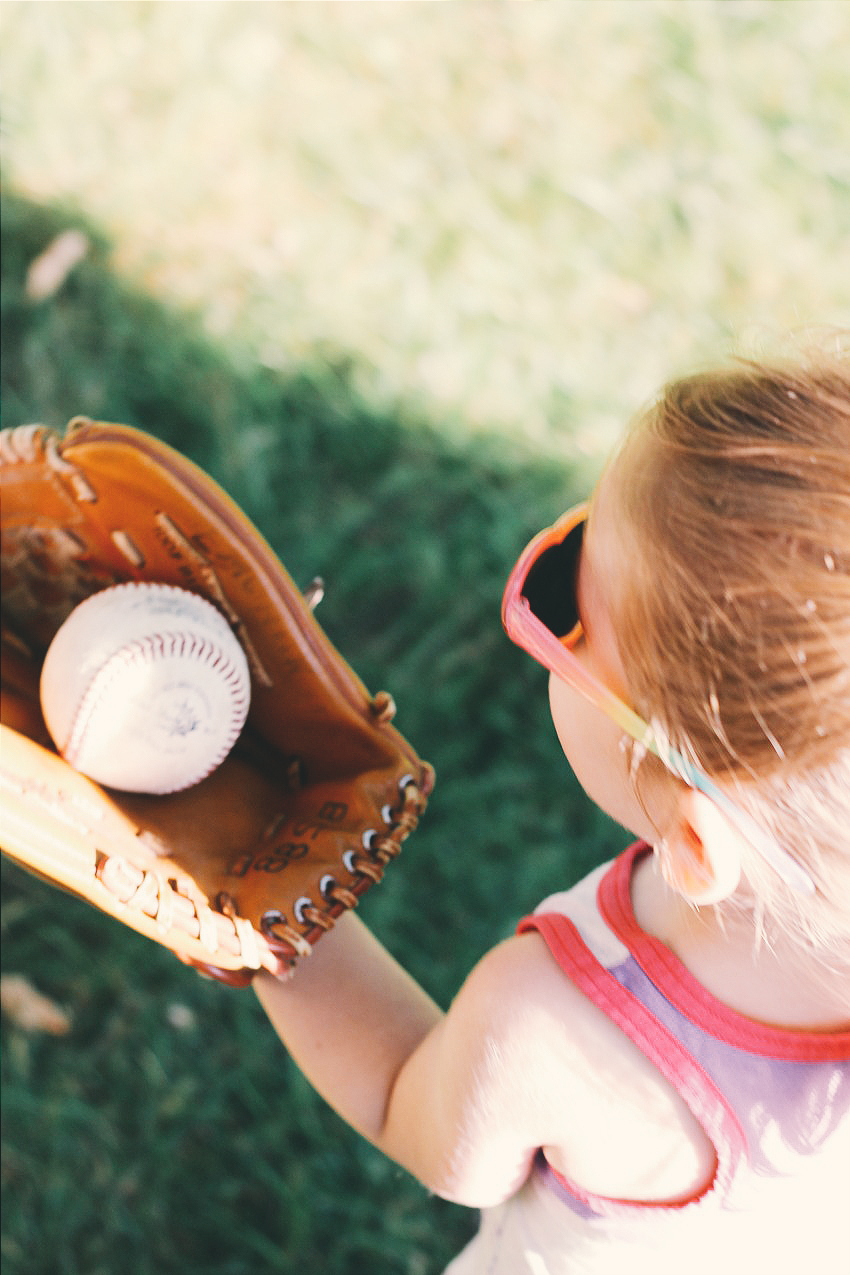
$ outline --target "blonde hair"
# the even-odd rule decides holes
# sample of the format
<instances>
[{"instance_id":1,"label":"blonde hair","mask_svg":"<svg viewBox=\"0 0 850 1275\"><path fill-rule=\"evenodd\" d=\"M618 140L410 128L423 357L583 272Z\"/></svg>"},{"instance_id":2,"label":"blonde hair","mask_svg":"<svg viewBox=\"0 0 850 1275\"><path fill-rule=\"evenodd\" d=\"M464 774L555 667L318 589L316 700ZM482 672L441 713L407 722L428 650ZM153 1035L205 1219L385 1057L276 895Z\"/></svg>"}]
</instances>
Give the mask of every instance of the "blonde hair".
<instances>
[{"instance_id":1,"label":"blonde hair","mask_svg":"<svg viewBox=\"0 0 850 1275\"><path fill-rule=\"evenodd\" d=\"M793 894L754 853L744 866L765 931L777 922L807 945L850 958L850 363L840 354L773 366L744 361L728 369L675 381L635 423L614 463L624 520L621 533L636 565L615 616L621 657L635 705L674 746L727 788L760 824L810 872L818 889L811 899Z\"/></svg>"}]
</instances>

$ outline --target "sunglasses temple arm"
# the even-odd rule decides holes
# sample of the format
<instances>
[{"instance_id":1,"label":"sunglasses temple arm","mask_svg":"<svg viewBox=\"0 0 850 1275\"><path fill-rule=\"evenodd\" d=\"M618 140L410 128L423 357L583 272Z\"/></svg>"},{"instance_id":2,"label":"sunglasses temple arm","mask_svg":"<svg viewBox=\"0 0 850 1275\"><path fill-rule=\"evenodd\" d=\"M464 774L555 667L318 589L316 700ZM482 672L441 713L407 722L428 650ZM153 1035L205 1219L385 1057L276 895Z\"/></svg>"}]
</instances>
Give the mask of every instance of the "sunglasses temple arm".
<instances>
[{"instance_id":1,"label":"sunglasses temple arm","mask_svg":"<svg viewBox=\"0 0 850 1275\"><path fill-rule=\"evenodd\" d=\"M650 726L583 666L533 614L525 601L521 601L505 609L503 620L507 634L512 640L552 673L566 682L611 718L631 737L658 755L658 748Z\"/></svg>"}]
</instances>

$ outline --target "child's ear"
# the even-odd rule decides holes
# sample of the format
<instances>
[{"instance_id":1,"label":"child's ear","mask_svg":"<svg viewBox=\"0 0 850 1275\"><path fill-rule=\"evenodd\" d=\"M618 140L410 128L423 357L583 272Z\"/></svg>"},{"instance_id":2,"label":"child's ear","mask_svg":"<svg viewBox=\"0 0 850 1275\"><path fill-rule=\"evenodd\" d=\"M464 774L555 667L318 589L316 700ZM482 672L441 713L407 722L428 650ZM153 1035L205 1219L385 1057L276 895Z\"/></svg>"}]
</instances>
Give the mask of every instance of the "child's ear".
<instances>
[{"instance_id":1,"label":"child's ear","mask_svg":"<svg viewBox=\"0 0 850 1275\"><path fill-rule=\"evenodd\" d=\"M702 793L686 787L681 794L673 827L665 838L667 853L662 858L662 870L668 884L693 904L702 905L717 903L733 894L740 881L743 844L741 835L716 805Z\"/></svg>"}]
</instances>

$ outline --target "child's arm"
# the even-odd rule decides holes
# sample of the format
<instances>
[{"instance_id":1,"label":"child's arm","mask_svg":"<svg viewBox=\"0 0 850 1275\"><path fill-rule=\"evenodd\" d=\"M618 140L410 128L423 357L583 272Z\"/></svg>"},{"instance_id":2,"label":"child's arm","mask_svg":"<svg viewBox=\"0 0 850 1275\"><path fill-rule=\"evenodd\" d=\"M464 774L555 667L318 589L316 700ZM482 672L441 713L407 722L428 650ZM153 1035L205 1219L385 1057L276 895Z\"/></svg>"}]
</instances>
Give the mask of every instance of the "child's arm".
<instances>
[{"instance_id":1,"label":"child's arm","mask_svg":"<svg viewBox=\"0 0 850 1275\"><path fill-rule=\"evenodd\" d=\"M291 1056L322 1096L358 1131L438 1193L468 1205L487 1205L509 1196L527 1176L539 1139L532 1128L520 1130L513 1115L519 1096L510 1065L505 1070L499 1024L505 1018L496 1001L513 1000L501 977L490 978L487 958L470 979L446 1016L352 913L345 914L298 968L293 980L284 984L263 973L254 980L257 995Z\"/></svg>"}]
</instances>

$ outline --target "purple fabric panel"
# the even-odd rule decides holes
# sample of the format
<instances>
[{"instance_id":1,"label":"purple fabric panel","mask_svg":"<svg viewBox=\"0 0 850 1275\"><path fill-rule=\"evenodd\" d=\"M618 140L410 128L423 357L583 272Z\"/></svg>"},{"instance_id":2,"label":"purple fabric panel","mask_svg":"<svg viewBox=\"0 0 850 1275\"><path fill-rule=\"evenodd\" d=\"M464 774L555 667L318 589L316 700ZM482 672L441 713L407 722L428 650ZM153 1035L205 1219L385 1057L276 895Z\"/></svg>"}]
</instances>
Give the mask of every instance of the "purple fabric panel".
<instances>
[{"instance_id":1,"label":"purple fabric panel","mask_svg":"<svg viewBox=\"0 0 850 1275\"><path fill-rule=\"evenodd\" d=\"M679 1041L717 1085L736 1114L747 1136L749 1161L755 1171L767 1174L781 1172L771 1159L764 1134L768 1128L775 1130L788 1148L803 1156L817 1150L846 1114L850 1103L850 1062L796 1062L757 1056L713 1037L690 1020L660 992L632 957L609 971L620 984L638 998Z\"/></svg>"}]
</instances>

